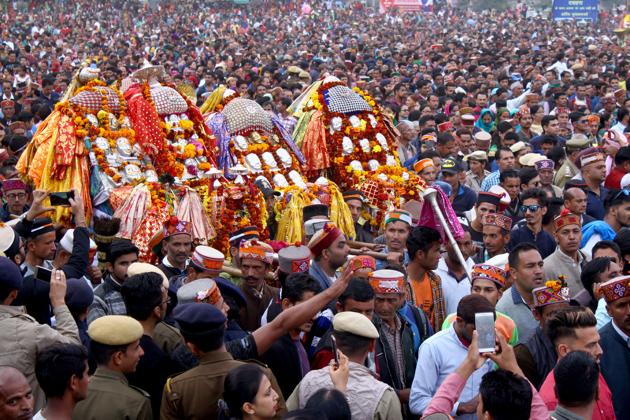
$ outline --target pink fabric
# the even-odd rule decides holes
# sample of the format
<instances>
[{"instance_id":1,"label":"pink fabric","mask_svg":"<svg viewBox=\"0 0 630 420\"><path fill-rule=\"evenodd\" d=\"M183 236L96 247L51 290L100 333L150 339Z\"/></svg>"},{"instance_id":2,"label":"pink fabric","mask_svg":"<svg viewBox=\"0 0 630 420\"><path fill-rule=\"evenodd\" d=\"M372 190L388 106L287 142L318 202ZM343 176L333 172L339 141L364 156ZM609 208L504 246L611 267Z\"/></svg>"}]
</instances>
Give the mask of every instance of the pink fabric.
<instances>
[{"instance_id":1,"label":"pink fabric","mask_svg":"<svg viewBox=\"0 0 630 420\"><path fill-rule=\"evenodd\" d=\"M423 418L436 413L450 414L466 383L466 379L461 376L456 371L447 376L440 386L423 414ZM530 416L530 420L545 420L549 419L549 413L544 401L530 382L532 393L532 400Z\"/></svg>"},{"instance_id":2,"label":"pink fabric","mask_svg":"<svg viewBox=\"0 0 630 420\"><path fill-rule=\"evenodd\" d=\"M453 236L456 239L460 239L464 236L464 232L448 197L438 186L432 186L437 191L436 198L438 205L441 210ZM420 218L418 225L433 228L439 232L443 243L448 242L448 237L438 217L433 208L429 203L425 203L422 207Z\"/></svg>"},{"instance_id":3,"label":"pink fabric","mask_svg":"<svg viewBox=\"0 0 630 420\"><path fill-rule=\"evenodd\" d=\"M447 376L440 386L426 409L423 413L423 418L436 413L450 414L462 391L466 383L466 379L462 378L456 371Z\"/></svg>"},{"instance_id":4,"label":"pink fabric","mask_svg":"<svg viewBox=\"0 0 630 420\"><path fill-rule=\"evenodd\" d=\"M612 402L612 394L604 378L600 372L599 379L599 392L598 399L593 409L592 420L612 420L616 419ZM552 371L548 375L543 384L540 390L540 394L548 410L551 411L555 410L558 402L554 391L555 383L555 379Z\"/></svg>"}]
</instances>

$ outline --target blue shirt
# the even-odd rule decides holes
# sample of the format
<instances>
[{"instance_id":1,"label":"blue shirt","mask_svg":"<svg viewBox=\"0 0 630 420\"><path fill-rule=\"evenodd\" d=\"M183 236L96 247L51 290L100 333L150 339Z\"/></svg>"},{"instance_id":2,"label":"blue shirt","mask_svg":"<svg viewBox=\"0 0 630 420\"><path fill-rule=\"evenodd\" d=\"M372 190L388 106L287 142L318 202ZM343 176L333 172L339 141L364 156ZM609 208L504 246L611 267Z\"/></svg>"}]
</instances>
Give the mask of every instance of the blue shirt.
<instances>
[{"instance_id":1,"label":"blue shirt","mask_svg":"<svg viewBox=\"0 0 630 420\"><path fill-rule=\"evenodd\" d=\"M376 262L376 270L386 269L388 263L386 260L377 259ZM406 267L409 264L410 260L409 255L407 250L405 250L403 254L403 261L402 265ZM386 254L390 253L386 245L383 250L381 252L385 254Z\"/></svg>"},{"instance_id":2,"label":"blue shirt","mask_svg":"<svg viewBox=\"0 0 630 420\"><path fill-rule=\"evenodd\" d=\"M500 181L500 171L498 170L494 172L493 172L489 175L482 181L481 188L482 191L487 192L492 186L499 185Z\"/></svg>"},{"instance_id":3,"label":"blue shirt","mask_svg":"<svg viewBox=\"0 0 630 420\"><path fill-rule=\"evenodd\" d=\"M459 215L464 213L469 210L473 208L476 202L477 198L477 194L470 188L460 183L457 195L452 202L452 206L455 212Z\"/></svg>"},{"instance_id":4,"label":"blue shirt","mask_svg":"<svg viewBox=\"0 0 630 420\"><path fill-rule=\"evenodd\" d=\"M453 373L467 357L468 349L459 339L453 326L437 333L425 341L420 347L417 366L413 382L411 388L409 404L412 413L417 414L422 413L427 407L441 384L449 374ZM460 403L473 399L478 393L482 377L488 372L493 370L493 362L488 360L469 377L450 415L455 416ZM474 413L456 417L460 419L476 419Z\"/></svg>"},{"instance_id":5,"label":"blue shirt","mask_svg":"<svg viewBox=\"0 0 630 420\"><path fill-rule=\"evenodd\" d=\"M556 243L551 235L542 229L538 234L534 235L527 225L524 225L512 230L510 236L510 240L507 247L510 252L517 244L524 242L530 242L536 245L543 259L552 254L556 248Z\"/></svg>"},{"instance_id":6,"label":"blue shirt","mask_svg":"<svg viewBox=\"0 0 630 420\"><path fill-rule=\"evenodd\" d=\"M586 192L587 194L587 205L586 214L598 220L603 220L605 215L605 211L603 203L609 190L602 185L600 188L600 195L595 194L589 187Z\"/></svg>"}]
</instances>

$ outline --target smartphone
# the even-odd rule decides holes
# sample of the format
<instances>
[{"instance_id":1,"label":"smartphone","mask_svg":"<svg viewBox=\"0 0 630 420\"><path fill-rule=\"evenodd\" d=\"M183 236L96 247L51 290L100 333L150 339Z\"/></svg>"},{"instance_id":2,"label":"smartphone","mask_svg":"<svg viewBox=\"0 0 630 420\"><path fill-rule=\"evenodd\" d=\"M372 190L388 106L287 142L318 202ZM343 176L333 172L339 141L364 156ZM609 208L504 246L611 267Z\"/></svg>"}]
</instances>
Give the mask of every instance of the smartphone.
<instances>
[{"instance_id":1,"label":"smartphone","mask_svg":"<svg viewBox=\"0 0 630 420\"><path fill-rule=\"evenodd\" d=\"M69 199L74 199L74 191L66 191L64 192L56 192L50 193L49 198L50 196L50 202L52 206L70 206Z\"/></svg>"},{"instance_id":2,"label":"smartphone","mask_svg":"<svg viewBox=\"0 0 630 420\"><path fill-rule=\"evenodd\" d=\"M495 352L496 337L495 336L495 322L494 313L491 312L475 313L475 326L478 336L478 345L480 353L484 353Z\"/></svg>"},{"instance_id":3,"label":"smartphone","mask_svg":"<svg viewBox=\"0 0 630 420\"><path fill-rule=\"evenodd\" d=\"M35 278L42 281L49 283L50 283L51 280L52 270L46 268L41 266L37 266L35 272Z\"/></svg>"},{"instance_id":4,"label":"smartphone","mask_svg":"<svg viewBox=\"0 0 630 420\"><path fill-rule=\"evenodd\" d=\"M337 348L336 339L333 334L331 337L332 346L332 350L334 358L335 367L339 367L339 358Z\"/></svg>"}]
</instances>

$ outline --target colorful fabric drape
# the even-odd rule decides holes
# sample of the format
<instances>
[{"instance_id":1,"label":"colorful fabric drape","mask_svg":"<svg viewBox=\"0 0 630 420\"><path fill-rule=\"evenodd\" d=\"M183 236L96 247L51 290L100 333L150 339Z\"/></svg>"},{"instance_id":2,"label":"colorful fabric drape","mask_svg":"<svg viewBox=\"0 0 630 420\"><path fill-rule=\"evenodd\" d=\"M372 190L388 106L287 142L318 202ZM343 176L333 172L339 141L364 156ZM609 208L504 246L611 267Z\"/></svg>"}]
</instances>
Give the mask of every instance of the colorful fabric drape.
<instances>
[{"instance_id":1,"label":"colorful fabric drape","mask_svg":"<svg viewBox=\"0 0 630 420\"><path fill-rule=\"evenodd\" d=\"M326 130L323 121L323 115L321 111L317 111L312 116L307 128L302 145L302 149L306 162L306 169L310 172L315 172L329 168L331 164L326 142Z\"/></svg>"},{"instance_id":2,"label":"colorful fabric drape","mask_svg":"<svg viewBox=\"0 0 630 420\"><path fill-rule=\"evenodd\" d=\"M36 134L23 154L17 164L17 170L32 182L35 188L55 192L75 190L80 194L84 204L86 219L90 220L92 213L92 206L90 192L89 163L87 158L87 150L82 139L76 139L74 123L69 118L58 111L54 111L40 126ZM71 208L58 206L52 216L53 220L70 222L71 217ZM62 149L66 155L60 157L59 153Z\"/></svg>"},{"instance_id":3,"label":"colorful fabric drape","mask_svg":"<svg viewBox=\"0 0 630 420\"><path fill-rule=\"evenodd\" d=\"M441 209L449 229L455 239L461 239L464 235L464 231L453 209L450 201L447 195L438 187L432 187L437 191L436 196L436 200L440 209ZM447 242L448 238L442 225L432 205L425 200L420 217L419 226L424 226L432 228L439 232L443 243Z\"/></svg>"},{"instance_id":4,"label":"colorful fabric drape","mask_svg":"<svg viewBox=\"0 0 630 420\"><path fill-rule=\"evenodd\" d=\"M164 141L162 130L160 124L161 120L154 106L149 103L144 96L143 91L143 85L138 84L134 84L126 91L124 95L128 105L128 115L133 127L135 131L135 140L142 148L147 155L154 157L163 149Z\"/></svg>"}]
</instances>

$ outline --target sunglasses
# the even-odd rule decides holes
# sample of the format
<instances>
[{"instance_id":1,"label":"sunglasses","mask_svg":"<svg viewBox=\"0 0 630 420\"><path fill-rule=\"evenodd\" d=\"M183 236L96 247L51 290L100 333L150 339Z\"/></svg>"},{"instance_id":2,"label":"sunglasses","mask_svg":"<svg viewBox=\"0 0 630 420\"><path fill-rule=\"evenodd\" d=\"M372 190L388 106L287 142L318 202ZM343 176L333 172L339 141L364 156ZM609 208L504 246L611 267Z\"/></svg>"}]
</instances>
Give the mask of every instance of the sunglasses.
<instances>
[{"instance_id":1,"label":"sunglasses","mask_svg":"<svg viewBox=\"0 0 630 420\"><path fill-rule=\"evenodd\" d=\"M530 206L525 205L521 205L520 207L520 211L523 213L527 212L528 211L532 213L534 213L538 211L541 207L540 205L528 205Z\"/></svg>"}]
</instances>

